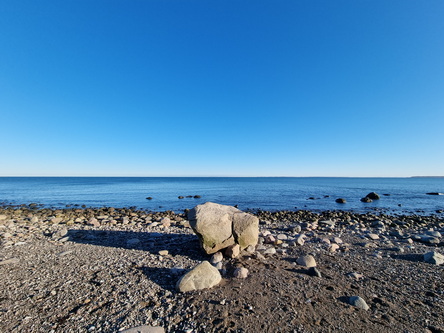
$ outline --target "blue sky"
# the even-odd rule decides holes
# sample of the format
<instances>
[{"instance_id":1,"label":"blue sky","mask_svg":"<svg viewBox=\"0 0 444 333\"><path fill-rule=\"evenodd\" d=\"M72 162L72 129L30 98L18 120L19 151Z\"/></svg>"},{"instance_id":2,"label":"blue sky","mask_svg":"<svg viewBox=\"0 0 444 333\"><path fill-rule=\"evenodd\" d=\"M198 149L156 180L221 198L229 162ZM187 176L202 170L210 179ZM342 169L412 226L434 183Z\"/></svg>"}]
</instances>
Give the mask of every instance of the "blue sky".
<instances>
[{"instance_id":1,"label":"blue sky","mask_svg":"<svg viewBox=\"0 0 444 333\"><path fill-rule=\"evenodd\" d=\"M381 176L444 175L444 2L431 0L305 1L207 1L180 0L94 1L89 0L43 1L3 0L0 5L0 135L1 149L0 176Z\"/></svg>"}]
</instances>

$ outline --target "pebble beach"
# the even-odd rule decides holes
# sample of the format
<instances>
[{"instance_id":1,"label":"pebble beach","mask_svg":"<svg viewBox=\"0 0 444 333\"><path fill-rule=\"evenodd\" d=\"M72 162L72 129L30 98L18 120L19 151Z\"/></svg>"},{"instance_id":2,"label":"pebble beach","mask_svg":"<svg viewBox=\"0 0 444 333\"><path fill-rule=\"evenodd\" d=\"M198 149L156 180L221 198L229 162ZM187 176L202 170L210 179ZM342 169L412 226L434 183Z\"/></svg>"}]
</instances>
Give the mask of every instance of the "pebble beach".
<instances>
[{"instance_id":1,"label":"pebble beach","mask_svg":"<svg viewBox=\"0 0 444 333\"><path fill-rule=\"evenodd\" d=\"M2 282L0 293L0 332L208 332L444 332L444 219L437 215L391 215L369 213L363 214L339 211L312 212L308 211L257 211L253 213L259 220L259 241L255 248L232 257L222 256L217 264L223 280L215 287L182 293L176 289L177 282L184 274L203 261L217 261L202 250L198 238L190 227L187 213L154 212L125 208L76 208L55 209L24 205L0 207L0 278Z\"/></svg>"}]
</instances>

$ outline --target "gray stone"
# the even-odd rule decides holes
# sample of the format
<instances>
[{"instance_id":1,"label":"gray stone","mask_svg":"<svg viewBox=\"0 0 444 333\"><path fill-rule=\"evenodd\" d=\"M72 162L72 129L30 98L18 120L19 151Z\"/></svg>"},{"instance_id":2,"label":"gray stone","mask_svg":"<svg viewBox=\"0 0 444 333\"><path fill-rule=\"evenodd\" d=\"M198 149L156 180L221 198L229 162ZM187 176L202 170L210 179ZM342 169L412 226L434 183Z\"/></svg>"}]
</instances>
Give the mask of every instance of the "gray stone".
<instances>
[{"instance_id":1,"label":"gray stone","mask_svg":"<svg viewBox=\"0 0 444 333\"><path fill-rule=\"evenodd\" d=\"M444 255L434 251L424 254L424 261L435 265L439 265L444 264Z\"/></svg>"},{"instance_id":2,"label":"gray stone","mask_svg":"<svg viewBox=\"0 0 444 333\"><path fill-rule=\"evenodd\" d=\"M55 224L60 224L58 223L62 222L63 219L60 217L53 217L52 219L51 217L51 222Z\"/></svg>"},{"instance_id":3,"label":"gray stone","mask_svg":"<svg viewBox=\"0 0 444 333\"><path fill-rule=\"evenodd\" d=\"M262 253L266 254L270 254L268 255L274 254L276 253L276 249L273 247L271 247L267 249Z\"/></svg>"},{"instance_id":4,"label":"gray stone","mask_svg":"<svg viewBox=\"0 0 444 333\"><path fill-rule=\"evenodd\" d=\"M363 275L359 273L355 272L350 272L352 273L348 273L347 276L356 280L358 280L364 277L363 276Z\"/></svg>"},{"instance_id":5,"label":"gray stone","mask_svg":"<svg viewBox=\"0 0 444 333\"><path fill-rule=\"evenodd\" d=\"M124 333L165 333L165 329L159 326L150 326L144 325L142 326L141 326L130 328L119 332Z\"/></svg>"},{"instance_id":6,"label":"gray stone","mask_svg":"<svg viewBox=\"0 0 444 333\"><path fill-rule=\"evenodd\" d=\"M310 267L316 267L316 265L317 265L314 257L310 255L303 255L305 256L300 256L296 261L297 264L301 266Z\"/></svg>"},{"instance_id":7,"label":"gray stone","mask_svg":"<svg viewBox=\"0 0 444 333\"><path fill-rule=\"evenodd\" d=\"M442 236L442 234L438 231L428 231L424 234L438 238L441 238Z\"/></svg>"},{"instance_id":8,"label":"gray stone","mask_svg":"<svg viewBox=\"0 0 444 333\"><path fill-rule=\"evenodd\" d=\"M234 277L240 279L244 279L248 277L249 272L247 268L241 267L235 270L233 274Z\"/></svg>"},{"instance_id":9,"label":"gray stone","mask_svg":"<svg viewBox=\"0 0 444 333\"><path fill-rule=\"evenodd\" d=\"M233 233L236 243L239 244L240 248L243 249L247 248L250 245L254 246L258 243L259 227L259 221L257 217L253 215L239 211L233 215Z\"/></svg>"},{"instance_id":10,"label":"gray stone","mask_svg":"<svg viewBox=\"0 0 444 333\"><path fill-rule=\"evenodd\" d=\"M203 289L210 288L219 284L222 279L221 275L218 269L213 266L207 261L203 261L190 271L183 276L177 283L176 287L180 292L184 292Z\"/></svg>"},{"instance_id":11,"label":"gray stone","mask_svg":"<svg viewBox=\"0 0 444 333\"><path fill-rule=\"evenodd\" d=\"M213 255L210 260L210 263L213 264L213 265L218 263L222 261L223 259L223 254L221 252L217 252L214 254Z\"/></svg>"},{"instance_id":12,"label":"gray stone","mask_svg":"<svg viewBox=\"0 0 444 333\"><path fill-rule=\"evenodd\" d=\"M322 275L320 271L315 267L311 267L308 269L308 273L310 276L321 277L322 277Z\"/></svg>"},{"instance_id":13,"label":"gray stone","mask_svg":"<svg viewBox=\"0 0 444 333\"><path fill-rule=\"evenodd\" d=\"M171 222L170 218L166 217L164 218L159 222L166 228L167 228L171 226Z\"/></svg>"},{"instance_id":14,"label":"gray stone","mask_svg":"<svg viewBox=\"0 0 444 333\"><path fill-rule=\"evenodd\" d=\"M353 296L349 298L349 304L358 308L360 308L364 310L368 310L369 308L369 307L365 301L364 299L359 296Z\"/></svg>"},{"instance_id":15,"label":"gray stone","mask_svg":"<svg viewBox=\"0 0 444 333\"><path fill-rule=\"evenodd\" d=\"M287 240L288 238L289 237L285 234L280 234L275 237L279 240Z\"/></svg>"},{"instance_id":16,"label":"gray stone","mask_svg":"<svg viewBox=\"0 0 444 333\"><path fill-rule=\"evenodd\" d=\"M90 218L87 224L95 227L99 227L100 226L100 222L97 222L99 221L95 218L91 218L91 220Z\"/></svg>"},{"instance_id":17,"label":"gray stone","mask_svg":"<svg viewBox=\"0 0 444 333\"><path fill-rule=\"evenodd\" d=\"M295 243L300 246L303 246L305 244L305 240L306 236L304 235L298 235L295 240Z\"/></svg>"},{"instance_id":18,"label":"gray stone","mask_svg":"<svg viewBox=\"0 0 444 333\"><path fill-rule=\"evenodd\" d=\"M379 235L372 233L371 233L367 235L368 238L374 240L378 240L380 238Z\"/></svg>"},{"instance_id":19,"label":"gray stone","mask_svg":"<svg viewBox=\"0 0 444 333\"><path fill-rule=\"evenodd\" d=\"M226 257L231 258L235 258L239 256L240 252L240 248L239 244L235 244L230 246L225 249L225 253Z\"/></svg>"}]
</instances>

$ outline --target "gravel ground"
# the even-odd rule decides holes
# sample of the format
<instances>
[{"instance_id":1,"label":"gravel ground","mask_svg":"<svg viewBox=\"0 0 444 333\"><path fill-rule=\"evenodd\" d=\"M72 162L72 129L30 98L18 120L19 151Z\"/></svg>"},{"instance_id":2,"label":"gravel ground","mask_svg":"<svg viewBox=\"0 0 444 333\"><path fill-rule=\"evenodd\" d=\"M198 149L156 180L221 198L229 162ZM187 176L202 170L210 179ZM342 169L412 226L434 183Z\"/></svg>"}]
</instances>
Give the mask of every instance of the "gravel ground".
<instances>
[{"instance_id":1,"label":"gravel ground","mask_svg":"<svg viewBox=\"0 0 444 333\"><path fill-rule=\"evenodd\" d=\"M95 209L43 209L28 207L4 207L0 209L0 277L2 284L0 291L0 332L117 332L140 325L161 326L169 332L444 332L444 266L425 262L423 254L432 251L443 253L444 219L437 216L394 216L340 212L255 212L260 220L261 237L255 253L243 253L241 257L223 260L223 282L211 289L185 293L176 292L175 284L185 272L210 257L201 250L198 239L190 228L185 215L171 212L153 213L128 209L107 208ZM297 258L309 254L315 258L317 271L297 264ZM367 311L349 304L352 296L360 296L370 307ZM245 279L233 279L233 271L238 267L247 267L250 275Z\"/></svg>"}]
</instances>

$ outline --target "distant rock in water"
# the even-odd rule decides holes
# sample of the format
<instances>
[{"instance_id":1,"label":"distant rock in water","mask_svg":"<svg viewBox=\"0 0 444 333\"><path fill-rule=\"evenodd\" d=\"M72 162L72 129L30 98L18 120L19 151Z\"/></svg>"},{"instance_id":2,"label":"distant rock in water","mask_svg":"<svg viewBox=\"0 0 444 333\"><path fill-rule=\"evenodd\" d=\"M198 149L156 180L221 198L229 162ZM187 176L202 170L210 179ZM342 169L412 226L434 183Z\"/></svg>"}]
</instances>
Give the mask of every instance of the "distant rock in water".
<instances>
[{"instance_id":1,"label":"distant rock in water","mask_svg":"<svg viewBox=\"0 0 444 333\"><path fill-rule=\"evenodd\" d=\"M150 197L145 198L148 200L152 200L154 198Z\"/></svg>"},{"instance_id":2,"label":"distant rock in water","mask_svg":"<svg viewBox=\"0 0 444 333\"><path fill-rule=\"evenodd\" d=\"M380 198L380 197L376 192L372 192L368 194L367 193L366 197L371 199L372 200L379 200Z\"/></svg>"},{"instance_id":3,"label":"distant rock in water","mask_svg":"<svg viewBox=\"0 0 444 333\"><path fill-rule=\"evenodd\" d=\"M444 193L434 192L430 192L425 194L429 195L444 195Z\"/></svg>"},{"instance_id":4,"label":"distant rock in water","mask_svg":"<svg viewBox=\"0 0 444 333\"><path fill-rule=\"evenodd\" d=\"M339 198L334 201L337 203L343 204L346 203L346 199L342 198Z\"/></svg>"},{"instance_id":5,"label":"distant rock in water","mask_svg":"<svg viewBox=\"0 0 444 333\"><path fill-rule=\"evenodd\" d=\"M178 199L184 199L184 196L178 196Z\"/></svg>"},{"instance_id":6,"label":"distant rock in water","mask_svg":"<svg viewBox=\"0 0 444 333\"><path fill-rule=\"evenodd\" d=\"M197 199L202 197L199 195L195 195L194 198Z\"/></svg>"},{"instance_id":7,"label":"distant rock in water","mask_svg":"<svg viewBox=\"0 0 444 333\"><path fill-rule=\"evenodd\" d=\"M360 201L362 202L369 203L374 201L368 197L363 197L365 198L361 198Z\"/></svg>"}]
</instances>

